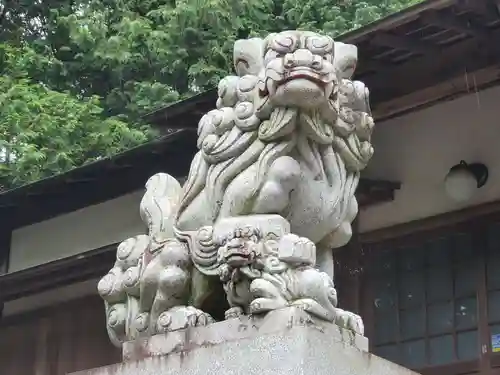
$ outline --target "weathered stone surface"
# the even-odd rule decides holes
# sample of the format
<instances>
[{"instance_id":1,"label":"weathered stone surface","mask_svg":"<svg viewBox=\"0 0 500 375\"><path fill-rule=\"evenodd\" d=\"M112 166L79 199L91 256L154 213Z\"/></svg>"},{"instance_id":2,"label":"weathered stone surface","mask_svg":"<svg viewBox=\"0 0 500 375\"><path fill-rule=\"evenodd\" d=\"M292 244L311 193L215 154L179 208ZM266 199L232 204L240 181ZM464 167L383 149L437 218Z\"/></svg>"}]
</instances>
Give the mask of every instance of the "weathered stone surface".
<instances>
[{"instance_id":1,"label":"weathered stone surface","mask_svg":"<svg viewBox=\"0 0 500 375\"><path fill-rule=\"evenodd\" d=\"M357 47L333 41L331 37L310 32L291 30L236 42L234 46L234 64L236 75L226 77L219 82L216 108L203 116L198 125L198 152L193 160L187 181L183 187L170 176L160 173L149 179L140 211L149 233L125 241L118 249L115 265L99 284L99 293L105 301L108 333L113 343L123 349L124 363L79 373L83 375L256 375L285 374L332 375L409 375L413 372L369 354L361 317L337 307L337 296L333 281L333 249L345 245L352 235L351 223L359 210L355 195L360 176L373 154L371 136L374 125L369 105L369 92L363 83L351 80L357 61ZM229 306L223 322L215 323L211 316L202 310L207 299L214 298L214 285L219 282L223 286Z\"/></svg>"},{"instance_id":2,"label":"weathered stone surface","mask_svg":"<svg viewBox=\"0 0 500 375\"><path fill-rule=\"evenodd\" d=\"M189 328L172 332L165 335L157 335L124 343L123 348L123 357L125 361L142 359L146 357L164 355L176 352L187 352L198 348L214 346L233 341L247 339L270 334L277 334L298 327L315 329L325 333L333 341L350 345L364 351L368 351L368 339L349 330L319 319L315 319L301 309L291 307L273 311L264 317L256 317L243 315L237 318L231 319L205 326Z\"/></svg>"},{"instance_id":3,"label":"weathered stone surface","mask_svg":"<svg viewBox=\"0 0 500 375\"><path fill-rule=\"evenodd\" d=\"M294 308L272 311L263 319L255 319L243 317L213 324L205 327L194 327L164 335L158 335L133 344L128 342L124 347L124 353L129 360L115 365L76 373L72 375L234 375L239 374L250 375L303 375L411 375L416 373L368 353L366 338L355 335L350 331L341 329L333 324L319 320L313 321L309 314Z\"/></svg>"},{"instance_id":4,"label":"weathered stone surface","mask_svg":"<svg viewBox=\"0 0 500 375\"><path fill-rule=\"evenodd\" d=\"M333 249L346 245L352 234L351 223L359 210L355 195L360 176L373 154L371 139L374 124L369 105L369 91L362 82L352 80L357 59L357 47L334 41L330 36L305 31L291 30L235 42L233 53L235 73L219 81L216 107L201 118L198 125L198 151L193 160L188 177L183 187L173 177L160 173L150 178L140 208L140 214L148 229L147 234L127 240L119 247L115 265L99 284L99 292L105 302L108 334L117 347L128 341L189 327L204 326L213 322L210 311L202 311L211 301L221 299L214 291L224 288L228 304L226 320L245 315L264 314L289 306L300 307L316 318L335 323L362 335L364 331L361 317L338 308L333 276Z\"/></svg>"}]
</instances>

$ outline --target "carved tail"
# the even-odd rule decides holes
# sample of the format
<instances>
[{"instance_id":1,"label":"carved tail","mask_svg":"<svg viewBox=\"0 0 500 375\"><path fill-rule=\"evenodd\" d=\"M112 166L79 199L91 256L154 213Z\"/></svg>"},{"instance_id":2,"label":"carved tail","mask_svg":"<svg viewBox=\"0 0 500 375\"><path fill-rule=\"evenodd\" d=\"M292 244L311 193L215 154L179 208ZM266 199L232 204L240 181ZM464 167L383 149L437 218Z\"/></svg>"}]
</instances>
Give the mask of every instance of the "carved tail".
<instances>
[{"instance_id":1,"label":"carved tail","mask_svg":"<svg viewBox=\"0 0 500 375\"><path fill-rule=\"evenodd\" d=\"M173 177L164 173L158 173L149 178L146 184L146 191L140 204L140 214L143 221L148 226L148 232L152 242L160 245L170 238L175 238L173 229L182 193L182 188L179 182ZM154 252L155 249L150 249Z\"/></svg>"},{"instance_id":2,"label":"carved tail","mask_svg":"<svg viewBox=\"0 0 500 375\"><path fill-rule=\"evenodd\" d=\"M126 341L133 336L133 328L135 317L138 312L139 296L139 284L140 274L142 269L143 257L147 251L149 244L149 237L145 235L140 235L128 239L122 242L118 247L114 267L98 283L98 292L105 302L105 308L108 334L112 343L116 346L120 347L122 342Z\"/></svg>"},{"instance_id":3,"label":"carved tail","mask_svg":"<svg viewBox=\"0 0 500 375\"><path fill-rule=\"evenodd\" d=\"M180 303L178 299L173 300L169 303L164 303L165 295L175 295L176 290L171 289L185 288L190 276L190 266L188 248L180 243L170 255L171 244L175 239L173 227L181 195L182 188L176 179L166 173L158 173L150 178L146 184L146 191L140 205L140 215L148 230L148 235L141 235L125 240L118 246L116 260L113 268L100 281L98 285L98 292L105 302L108 335L114 345L120 347L123 342L135 339L146 328L156 327L156 321L152 322L149 315L155 315L155 320L162 311L158 311L158 301L162 299L161 308L164 311ZM172 280L165 281L165 272L175 269L178 274L184 276L172 284Z\"/></svg>"}]
</instances>

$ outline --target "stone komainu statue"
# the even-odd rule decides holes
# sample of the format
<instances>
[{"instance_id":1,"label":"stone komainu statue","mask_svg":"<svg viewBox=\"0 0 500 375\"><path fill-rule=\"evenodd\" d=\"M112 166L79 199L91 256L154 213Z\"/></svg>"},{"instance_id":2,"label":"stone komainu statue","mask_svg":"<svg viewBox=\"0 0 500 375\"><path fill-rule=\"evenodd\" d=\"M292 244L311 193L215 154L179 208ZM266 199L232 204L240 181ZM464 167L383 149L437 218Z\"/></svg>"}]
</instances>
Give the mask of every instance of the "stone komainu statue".
<instances>
[{"instance_id":1,"label":"stone komainu statue","mask_svg":"<svg viewBox=\"0 0 500 375\"><path fill-rule=\"evenodd\" d=\"M204 115L198 125L198 152L193 159L188 178L183 188L174 178L166 174L157 174L149 179L141 206L141 215L149 229L148 234L126 240L118 247L116 264L98 285L99 293L105 301L109 336L116 345L135 338L213 322L213 318L202 308L225 292L229 307L226 319L243 314L261 314L288 306L298 306L318 318L331 321L363 335L363 326L360 317L338 308L333 279L333 249L345 245L351 237L351 223L358 211L355 194L361 172L373 154L370 138L374 124L369 110L368 90L362 82L350 80L357 62L357 48L314 33L302 31L285 31L260 39L238 40L234 47L234 64L237 75L226 77L219 82L217 108Z\"/></svg>"}]
</instances>

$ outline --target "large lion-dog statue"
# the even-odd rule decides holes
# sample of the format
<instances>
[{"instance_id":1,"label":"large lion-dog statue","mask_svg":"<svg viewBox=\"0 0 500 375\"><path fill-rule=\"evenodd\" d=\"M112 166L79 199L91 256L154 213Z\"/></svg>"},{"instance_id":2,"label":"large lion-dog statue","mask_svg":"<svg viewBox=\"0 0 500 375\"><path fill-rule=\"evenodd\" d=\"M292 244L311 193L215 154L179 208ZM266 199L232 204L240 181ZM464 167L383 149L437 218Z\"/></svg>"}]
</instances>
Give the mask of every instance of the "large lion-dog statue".
<instances>
[{"instance_id":1,"label":"large lion-dog statue","mask_svg":"<svg viewBox=\"0 0 500 375\"><path fill-rule=\"evenodd\" d=\"M116 345L136 338L214 322L212 317L204 308L211 299L220 298L223 292L229 305L225 315L226 320L242 314L264 314L269 311L289 306L298 306L317 318L334 322L363 335L363 323L357 315L339 309L333 281L333 250L346 244L351 236L351 223L359 211L355 195L361 172L373 154L370 139L374 124L369 107L369 92L362 82L351 80L357 61L357 47L337 42L330 37L303 31L286 31L266 37L237 41L234 46L234 63L236 75L223 78L219 84L216 108L203 116L198 125L198 152L193 159L187 180L183 187L172 177L162 173L152 176L146 184L146 192L140 206L141 217L148 227L148 234L128 239L118 247L116 264L98 285L99 293L105 301L109 336Z\"/></svg>"}]
</instances>

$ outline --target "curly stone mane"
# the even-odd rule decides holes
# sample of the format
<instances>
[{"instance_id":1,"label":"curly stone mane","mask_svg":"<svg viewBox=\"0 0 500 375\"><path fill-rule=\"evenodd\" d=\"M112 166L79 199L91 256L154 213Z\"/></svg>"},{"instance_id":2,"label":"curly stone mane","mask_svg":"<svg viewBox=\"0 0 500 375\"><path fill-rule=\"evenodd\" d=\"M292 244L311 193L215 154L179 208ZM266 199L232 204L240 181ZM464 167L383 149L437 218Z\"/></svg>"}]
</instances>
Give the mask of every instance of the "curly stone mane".
<instances>
[{"instance_id":1,"label":"curly stone mane","mask_svg":"<svg viewBox=\"0 0 500 375\"><path fill-rule=\"evenodd\" d=\"M200 150L193 160L180 205L177 220L177 230L181 232L198 230L201 226L212 224L222 217L259 213L256 202L273 164L283 156L289 156L297 160L311 172L312 179L324 181L336 196L337 216L349 223L357 212L354 194L359 178L359 171L365 167L373 152L370 140L373 124L368 103L368 91L363 83L350 80L357 58L356 47L335 42L330 38L307 32L284 32L270 35L267 39L253 39L238 41L234 49L234 59L237 76L228 76L221 80L218 90L217 108L203 116L198 125L198 146ZM235 191L231 184L246 173L252 177L241 191ZM276 212L287 216L288 207L284 212ZM311 90L307 84L315 86Z\"/></svg>"}]
</instances>

